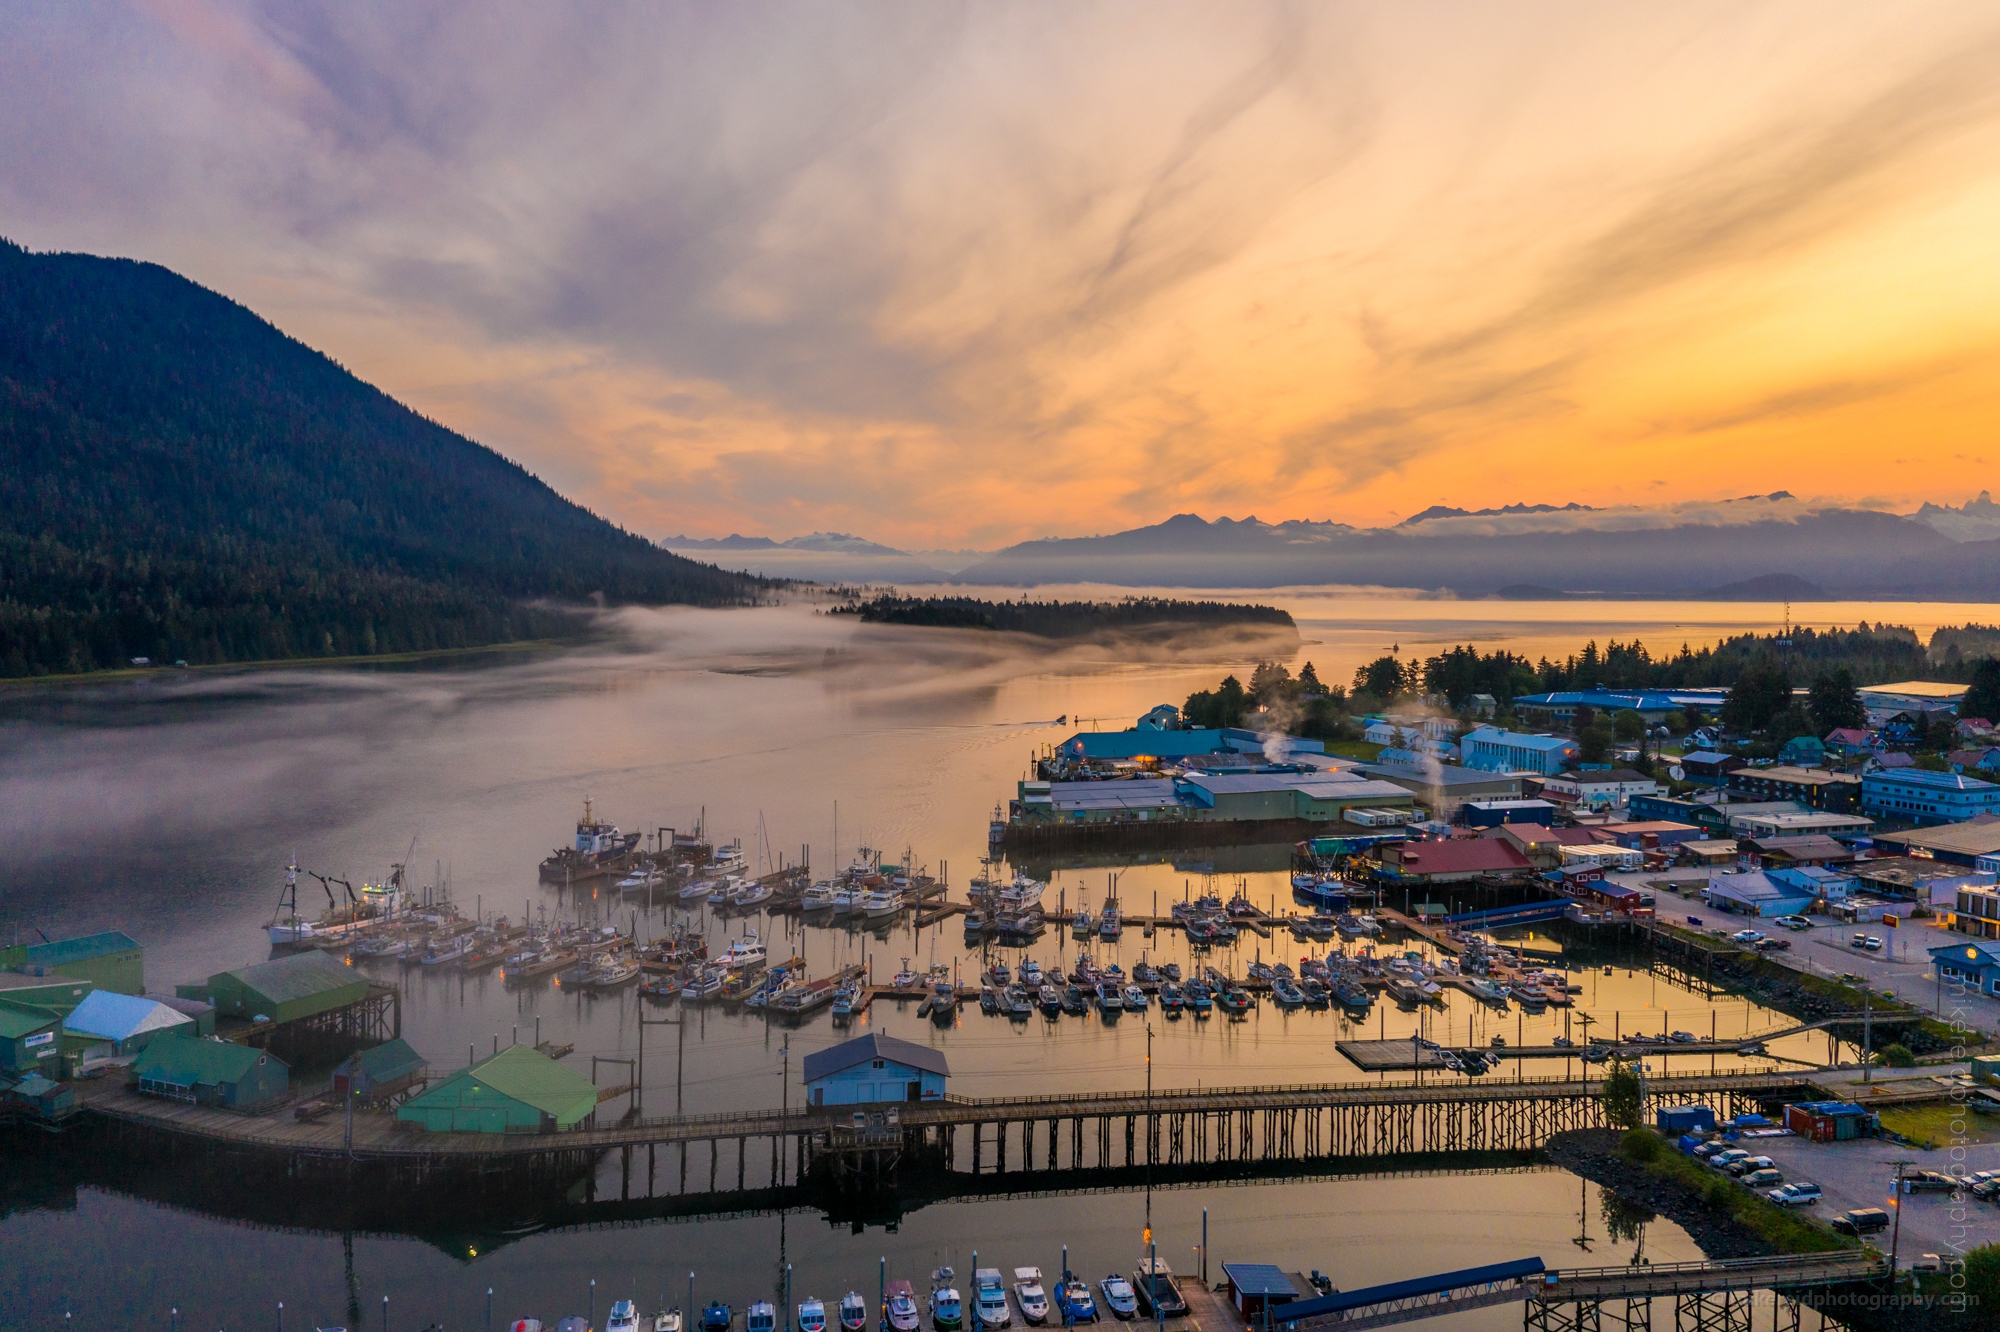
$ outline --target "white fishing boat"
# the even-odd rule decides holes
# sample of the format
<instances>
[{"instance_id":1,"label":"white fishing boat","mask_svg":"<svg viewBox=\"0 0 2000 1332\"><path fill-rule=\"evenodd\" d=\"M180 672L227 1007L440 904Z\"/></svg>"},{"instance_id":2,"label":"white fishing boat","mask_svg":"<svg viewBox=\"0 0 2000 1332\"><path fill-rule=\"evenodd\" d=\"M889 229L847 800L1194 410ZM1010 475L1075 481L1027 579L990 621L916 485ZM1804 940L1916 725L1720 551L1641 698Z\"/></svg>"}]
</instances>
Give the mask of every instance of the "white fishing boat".
<instances>
[{"instance_id":1,"label":"white fishing boat","mask_svg":"<svg viewBox=\"0 0 2000 1332\"><path fill-rule=\"evenodd\" d=\"M299 916L297 902L297 883L300 867L295 863L288 866L285 888L281 891L277 913L267 927L268 940L274 947L294 947L308 945L317 937L318 931L315 925Z\"/></svg>"},{"instance_id":2,"label":"white fishing boat","mask_svg":"<svg viewBox=\"0 0 2000 1332\"><path fill-rule=\"evenodd\" d=\"M901 893L891 888L874 888L863 893L859 905L860 910L865 917L872 920L884 919L895 915L903 909L904 901Z\"/></svg>"},{"instance_id":3,"label":"white fishing boat","mask_svg":"<svg viewBox=\"0 0 2000 1332\"><path fill-rule=\"evenodd\" d=\"M974 1299L975 1315L980 1329L996 1329L1008 1327L1011 1323L1011 1312L1000 1270L996 1268L977 1268L974 1275Z\"/></svg>"},{"instance_id":4,"label":"white fishing boat","mask_svg":"<svg viewBox=\"0 0 2000 1332\"><path fill-rule=\"evenodd\" d=\"M616 1301L612 1306L606 1322L604 1332L638 1332L639 1315L634 1301L627 1299Z\"/></svg>"},{"instance_id":5,"label":"white fishing boat","mask_svg":"<svg viewBox=\"0 0 2000 1332\"><path fill-rule=\"evenodd\" d=\"M1034 1325L1041 1325L1048 1318L1049 1306L1047 1295L1042 1285L1042 1275L1038 1267L1019 1267L1014 1270L1015 1281L1013 1289L1018 1304L1027 1323Z\"/></svg>"},{"instance_id":6,"label":"white fishing boat","mask_svg":"<svg viewBox=\"0 0 2000 1332\"><path fill-rule=\"evenodd\" d=\"M932 1325L936 1332L959 1332L963 1319L962 1300L959 1292L953 1284L954 1272L950 1266L941 1266L932 1273L932 1289L929 1296L929 1303Z\"/></svg>"},{"instance_id":7,"label":"white fishing boat","mask_svg":"<svg viewBox=\"0 0 2000 1332\"><path fill-rule=\"evenodd\" d=\"M860 908L863 892L860 888L845 886L835 889L832 899L833 911L836 917L855 914Z\"/></svg>"},{"instance_id":8,"label":"white fishing boat","mask_svg":"<svg viewBox=\"0 0 2000 1332\"><path fill-rule=\"evenodd\" d=\"M660 877L657 871L648 865L635 869L617 882L616 887L622 893L628 895L640 895L648 892L658 884Z\"/></svg>"},{"instance_id":9,"label":"white fishing boat","mask_svg":"<svg viewBox=\"0 0 2000 1332\"><path fill-rule=\"evenodd\" d=\"M776 1332L776 1308L771 1302L759 1300L751 1303L746 1312L746 1332Z\"/></svg>"},{"instance_id":10,"label":"white fishing boat","mask_svg":"<svg viewBox=\"0 0 2000 1332\"><path fill-rule=\"evenodd\" d=\"M682 904L693 904L706 899L715 887L715 882L707 878L697 878L678 889L677 898Z\"/></svg>"},{"instance_id":11,"label":"white fishing boat","mask_svg":"<svg viewBox=\"0 0 2000 1332\"><path fill-rule=\"evenodd\" d=\"M731 941L728 950L717 959L719 965L730 970L739 970L764 964L767 959L767 949L754 932L747 931L739 938Z\"/></svg>"},{"instance_id":12,"label":"white fishing boat","mask_svg":"<svg viewBox=\"0 0 2000 1332\"><path fill-rule=\"evenodd\" d=\"M802 911L808 914L833 910L835 896L839 889L830 881L821 881L809 887L802 896L801 903Z\"/></svg>"},{"instance_id":13,"label":"white fishing boat","mask_svg":"<svg viewBox=\"0 0 2000 1332\"><path fill-rule=\"evenodd\" d=\"M760 881L746 881L740 885L730 900L730 904L737 909L746 909L753 908L769 900L773 895L774 890L770 884Z\"/></svg>"},{"instance_id":14,"label":"white fishing boat","mask_svg":"<svg viewBox=\"0 0 2000 1332\"><path fill-rule=\"evenodd\" d=\"M652 1321L653 1332L683 1332L684 1326L682 1312L678 1308L663 1309L655 1314Z\"/></svg>"},{"instance_id":15,"label":"white fishing boat","mask_svg":"<svg viewBox=\"0 0 2000 1332\"><path fill-rule=\"evenodd\" d=\"M825 1332L827 1319L824 1303L816 1297L809 1297L797 1306L799 1332Z\"/></svg>"},{"instance_id":16,"label":"white fishing boat","mask_svg":"<svg viewBox=\"0 0 2000 1332\"><path fill-rule=\"evenodd\" d=\"M850 1291L840 1301L838 1313L840 1332L864 1332L868 1321L868 1303L859 1292Z\"/></svg>"}]
</instances>

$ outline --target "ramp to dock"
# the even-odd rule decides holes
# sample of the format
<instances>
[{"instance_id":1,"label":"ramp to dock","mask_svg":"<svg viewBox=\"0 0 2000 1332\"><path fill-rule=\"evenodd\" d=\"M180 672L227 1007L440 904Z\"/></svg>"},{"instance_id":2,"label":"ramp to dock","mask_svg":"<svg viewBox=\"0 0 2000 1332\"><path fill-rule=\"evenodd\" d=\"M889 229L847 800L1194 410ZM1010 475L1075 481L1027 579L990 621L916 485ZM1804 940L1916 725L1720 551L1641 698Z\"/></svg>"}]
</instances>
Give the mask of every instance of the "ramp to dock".
<instances>
[{"instance_id":1,"label":"ramp to dock","mask_svg":"<svg viewBox=\"0 0 2000 1332\"><path fill-rule=\"evenodd\" d=\"M1562 918L1570 904L1567 900L1539 902L1452 915L1443 918L1447 924L1480 930L1530 924Z\"/></svg>"}]
</instances>

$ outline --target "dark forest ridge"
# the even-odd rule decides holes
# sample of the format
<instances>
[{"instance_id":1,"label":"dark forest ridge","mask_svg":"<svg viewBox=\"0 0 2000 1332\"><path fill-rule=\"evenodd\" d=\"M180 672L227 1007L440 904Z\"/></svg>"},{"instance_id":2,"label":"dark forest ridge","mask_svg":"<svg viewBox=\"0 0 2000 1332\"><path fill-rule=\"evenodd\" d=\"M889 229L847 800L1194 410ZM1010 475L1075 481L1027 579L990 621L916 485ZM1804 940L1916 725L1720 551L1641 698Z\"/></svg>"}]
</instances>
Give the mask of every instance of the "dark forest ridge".
<instances>
[{"instance_id":1,"label":"dark forest ridge","mask_svg":"<svg viewBox=\"0 0 2000 1332\"><path fill-rule=\"evenodd\" d=\"M884 596L836 612L856 614L866 622L1018 632L1057 640L1102 635L1251 627L1297 633L1292 615L1282 609L1260 605L1134 597L1116 602L998 602L959 597L916 598Z\"/></svg>"},{"instance_id":2,"label":"dark forest ridge","mask_svg":"<svg viewBox=\"0 0 2000 1332\"><path fill-rule=\"evenodd\" d=\"M769 584L671 554L575 505L504 457L413 412L234 302L154 264L73 254L35 254L0 240L0 436L8 463L0 473L0 677L124 667L133 657L206 663L436 650L577 634L583 622L562 604L738 604L756 599Z\"/></svg>"}]
</instances>

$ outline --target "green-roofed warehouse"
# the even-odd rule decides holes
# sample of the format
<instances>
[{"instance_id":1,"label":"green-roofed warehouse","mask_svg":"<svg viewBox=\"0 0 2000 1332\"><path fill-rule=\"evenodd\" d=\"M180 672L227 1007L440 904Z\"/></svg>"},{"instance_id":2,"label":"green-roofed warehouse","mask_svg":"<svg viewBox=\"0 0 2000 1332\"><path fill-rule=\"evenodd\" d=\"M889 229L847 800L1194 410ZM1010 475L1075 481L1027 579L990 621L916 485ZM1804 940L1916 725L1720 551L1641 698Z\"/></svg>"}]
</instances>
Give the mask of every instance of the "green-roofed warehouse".
<instances>
[{"instance_id":1,"label":"green-roofed warehouse","mask_svg":"<svg viewBox=\"0 0 2000 1332\"><path fill-rule=\"evenodd\" d=\"M414 1123L430 1131L456 1131L537 1133L572 1128L595 1113L598 1089L586 1079L527 1045L514 1045L463 1070L410 1099L397 1112L398 1121Z\"/></svg>"},{"instance_id":2,"label":"green-roofed warehouse","mask_svg":"<svg viewBox=\"0 0 2000 1332\"><path fill-rule=\"evenodd\" d=\"M143 951L138 943L120 931L105 932L39 943L0 948L0 968L36 977L62 976L90 981L98 989L131 995L144 994Z\"/></svg>"},{"instance_id":3,"label":"green-roofed warehouse","mask_svg":"<svg viewBox=\"0 0 2000 1332\"><path fill-rule=\"evenodd\" d=\"M184 997L204 999L213 1005L219 1017L249 1020L262 1017L275 1024L295 1021L366 999L369 987L365 976L319 952L305 952L211 976L206 986L181 986L176 991Z\"/></svg>"},{"instance_id":4,"label":"green-roofed warehouse","mask_svg":"<svg viewBox=\"0 0 2000 1332\"><path fill-rule=\"evenodd\" d=\"M62 1050L60 1035L62 1016L59 1011L30 1004L0 1000L0 1073L20 1075L57 1066Z\"/></svg>"},{"instance_id":5,"label":"green-roofed warehouse","mask_svg":"<svg viewBox=\"0 0 2000 1332\"><path fill-rule=\"evenodd\" d=\"M197 1104L240 1110L254 1110L282 1100L288 1089L289 1068L275 1056L251 1047L210 1039L168 1036L149 1043L134 1062L133 1071L139 1092Z\"/></svg>"}]
</instances>

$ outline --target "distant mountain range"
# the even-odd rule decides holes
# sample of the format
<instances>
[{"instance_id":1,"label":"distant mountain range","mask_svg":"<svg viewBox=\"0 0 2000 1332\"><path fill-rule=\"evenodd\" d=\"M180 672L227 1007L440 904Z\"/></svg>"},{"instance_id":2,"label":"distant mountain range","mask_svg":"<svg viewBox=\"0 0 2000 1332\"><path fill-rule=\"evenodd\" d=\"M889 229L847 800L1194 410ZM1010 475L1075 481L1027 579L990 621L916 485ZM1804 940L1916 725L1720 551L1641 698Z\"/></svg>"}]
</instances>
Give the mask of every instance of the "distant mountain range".
<instances>
[{"instance_id":1,"label":"distant mountain range","mask_svg":"<svg viewBox=\"0 0 2000 1332\"><path fill-rule=\"evenodd\" d=\"M840 534L820 533L780 543L766 538L668 539L676 549L734 551L759 572L859 581L1017 586L1086 582L1132 587L1243 588L1337 584L1450 590L1461 595L1525 599L1652 596L1712 600L1814 601L1849 597L1991 599L2000 596L2000 508L1986 492L1960 509L1928 504L1915 515L1812 505L1782 491L1728 501L1650 509L1606 509L1577 504L1517 504L1474 510L1437 505L1385 529L1308 521L1269 522L1181 514L1158 524L1104 536L1039 540L946 561Z\"/></svg>"},{"instance_id":2,"label":"distant mountain range","mask_svg":"<svg viewBox=\"0 0 2000 1332\"><path fill-rule=\"evenodd\" d=\"M576 633L582 623L560 604L743 603L766 591L757 581L665 552L568 501L509 460L411 411L240 306L157 265L71 254L34 254L0 240L0 638L0 676L69 673L125 665L134 657L195 663L368 654L473 646Z\"/></svg>"}]
</instances>

